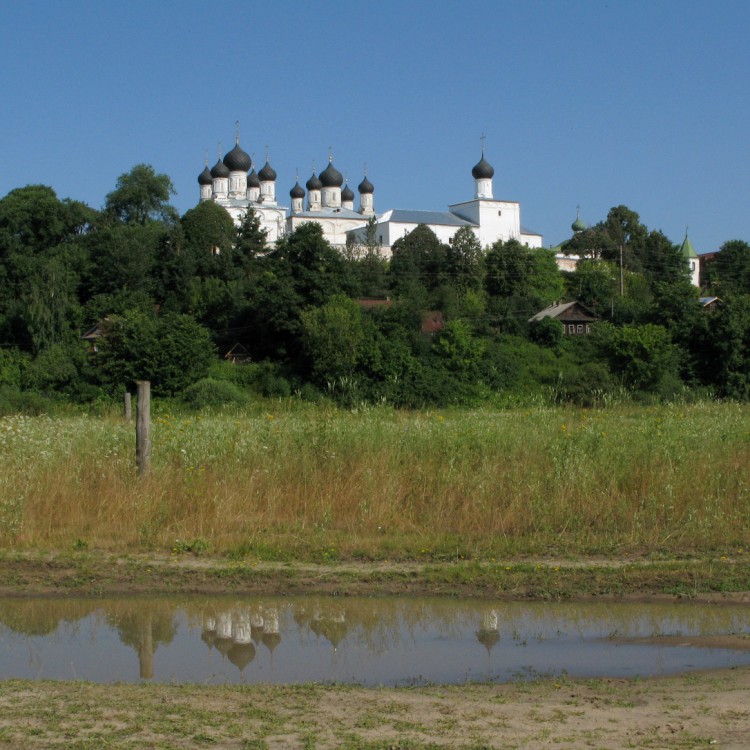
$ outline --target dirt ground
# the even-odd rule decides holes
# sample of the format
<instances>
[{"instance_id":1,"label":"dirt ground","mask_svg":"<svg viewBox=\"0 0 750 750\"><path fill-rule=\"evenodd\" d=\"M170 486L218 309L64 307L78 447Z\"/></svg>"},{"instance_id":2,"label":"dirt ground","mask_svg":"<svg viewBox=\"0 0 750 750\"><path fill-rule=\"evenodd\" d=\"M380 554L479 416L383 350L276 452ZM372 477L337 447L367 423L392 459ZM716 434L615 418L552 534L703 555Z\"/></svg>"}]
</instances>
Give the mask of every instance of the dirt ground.
<instances>
[{"instance_id":1,"label":"dirt ground","mask_svg":"<svg viewBox=\"0 0 750 750\"><path fill-rule=\"evenodd\" d=\"M727 750L746 750L750 743L750 670L740 669L655 680L547 680L526 684L492 686L428 687L412 689L372 689L314 686L193 687L148 685L93 685L84 683L0 682L0 747L34 750L38 748L217 748L267 750L332 750L336 748L361 748L369 750L420 750L428 748L492 749L593 748L615 750L627 748L703 748L713 746Z\"/></svg>"},{"instance_id":2,"label":"dirt ground","mask_svg":"<svg viewBox=\"0 0 750 750\"><path fill-rule=\"evenodd\" d=\"M739 750L750 749L750 669L740 668L665 678L630 680L612 679L578 680L554 678L508 685L437 686L393 689L318 685L293 686L99 685L77 682L0 681L0 748L219 748L253 750L424 750L428 748L493 749L591 748L606 750L630 748L719 748ZM486 595L487 584L426 571L421 566L384 564L334 566L263 564L238 566L190 557L111 558L84 556L63 559L38 555L0 557L0 596L68 596L148 592L223 593L240 591L262 594L304 593L361 594L376 585L378 593ZM695 597L719 601L749 602L748 591L718 592L696 591ZM749 647L748 637L730 635L709 642L692 639L694 645ZM628 598L665 599L664 592L631 588ZM533 566L577 566L589 563L540 561ZM529 596L529 588L504 591L509 598L516 591Z\"/></svg>"}]
</instances>

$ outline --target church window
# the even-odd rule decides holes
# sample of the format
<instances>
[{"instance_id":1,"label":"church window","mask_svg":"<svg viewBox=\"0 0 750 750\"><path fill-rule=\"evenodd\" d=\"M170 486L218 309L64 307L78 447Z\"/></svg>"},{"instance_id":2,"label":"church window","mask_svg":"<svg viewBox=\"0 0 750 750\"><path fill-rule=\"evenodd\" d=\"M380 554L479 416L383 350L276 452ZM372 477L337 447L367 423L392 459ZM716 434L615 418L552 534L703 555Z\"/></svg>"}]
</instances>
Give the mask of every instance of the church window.
<instances>
[{"instance_id":1,"label":"church window","mask_svg":"<svg viewBox=\"0 0 750 750\"><path fill-rule=\"evenodd\" d=\"M502 216L502 211L500 210L498 210L498 216Z\"/></svg>"}]
</instances>

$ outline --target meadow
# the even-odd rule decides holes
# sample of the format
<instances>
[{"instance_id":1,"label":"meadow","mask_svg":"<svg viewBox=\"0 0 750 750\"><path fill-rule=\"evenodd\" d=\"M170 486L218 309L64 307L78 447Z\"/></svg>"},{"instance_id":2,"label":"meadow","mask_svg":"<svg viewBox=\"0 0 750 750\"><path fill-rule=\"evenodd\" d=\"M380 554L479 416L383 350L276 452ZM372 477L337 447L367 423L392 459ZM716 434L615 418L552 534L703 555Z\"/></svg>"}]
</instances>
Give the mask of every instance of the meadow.
<instances>
[{"instance_id":1,"label":"meadow","mask_svg":"<svg viewBox=\"0 0 750 750\"><path fill-rule=\"evenodd\" d=\"M619 406L601 410L562 408L417 412L377 408L349 411L291 401L270 401L240 413L173 413L157 403L152 425L153 459L150 475L138 479L135 469L135 431L119 416L13 416L0 418L0 549L13 550L176 551L265 560L466 560L528 555L742 555L750 537L750 405L711 403L651 407Z\"/></svg>"}]
</instances>

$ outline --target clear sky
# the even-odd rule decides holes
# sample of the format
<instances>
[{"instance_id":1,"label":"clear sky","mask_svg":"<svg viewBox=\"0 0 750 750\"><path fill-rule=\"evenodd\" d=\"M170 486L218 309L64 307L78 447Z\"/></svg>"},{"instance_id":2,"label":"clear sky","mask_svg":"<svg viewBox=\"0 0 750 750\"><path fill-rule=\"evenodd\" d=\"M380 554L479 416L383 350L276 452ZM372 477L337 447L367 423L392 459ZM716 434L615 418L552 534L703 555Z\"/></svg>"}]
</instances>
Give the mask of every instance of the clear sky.
<instances>
[{"instance_id":1,"label":"clear sky","mask_svg":"<svg viewBox=\"0 0 750 750\"><path fill-rule=\"evenodd\" d=\"M687 225L697 253L712 251L729 238L750 241L750 3L738 0L559 1L543 0L327 2L143 0L0 0L0 196L25 184L49 184L59 194L100 208L118 176L140 162L170 175L178 192L173 202L182 213L198 202L198 177L208 151L209 165L216 163L219 141L225 153L234 145L235 121L240 120L240 145L263 166L267 147L278 175L277 195L285 206L298 169L302 183L326 165L330 146L336 166L357 190L365 163L375 190L375 211L397 208L445 210L448 204L473 198L471 168L481 156L480 134L486 133L486 158L495 168L494 197L521 201L523 226L543 234L545 246L567 238L579 203L583 220L591 224L603 219L611 206L623 204L638 212L646 225L681 243Z\"/></svg>"}]
</instances>

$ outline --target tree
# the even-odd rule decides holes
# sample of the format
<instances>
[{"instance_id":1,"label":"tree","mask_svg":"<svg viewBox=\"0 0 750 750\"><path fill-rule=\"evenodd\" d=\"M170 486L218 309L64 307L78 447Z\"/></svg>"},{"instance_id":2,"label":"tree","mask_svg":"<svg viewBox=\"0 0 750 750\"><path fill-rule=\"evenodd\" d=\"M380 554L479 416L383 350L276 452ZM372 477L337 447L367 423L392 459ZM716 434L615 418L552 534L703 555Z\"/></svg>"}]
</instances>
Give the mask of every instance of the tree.
<instances>
[{"instance_id":1,"label":"tree","mask_svg":"<svg viewBox=\"0 0 750 750\"><path fill-rule=\"evenodd\" d=\"M750 246L747 242L740 240L730 240L723 244L709 267L709 277L711 285L717 293L725 296L735 294L750 294Z\"/></svg>"},{"instance_id":2,"label":"tree","mask_svg":"<svg viewBox=\"0 0 750 750\"><path fill-rule=\"evenodd\" d=\"M275 266L282 266L291 277L295 291L299 296L303 306L311 305L318 306L323 304L336 294L349 292L351 286L341 254L337 251L324 239L321 226L316 223L309 222L301 225L292 233L278 241L273 249L267 255L260 267L264 271Z\"/></svg>"},{"instance_id":3,"label":"tree","mask_svg":"<svg viewBox=\"0 0 750 750\"><path fill-rule=\"evenodd\" d=\"M359 357L359 350L364 338L364 333L361 309L356 302L342 295L337 295L330 299L324 306L304 310L301 315L303 345L311 363L312 374L317 383L324 385L328 382L351 375L354 371Z\"/></svg>"},{"instance_id":4,"label":"tree","mask_svg":"<svg viewBox=\"0 0 750 750\"><path fill-rule=\"evenodd\" d=\"M173 224L178 218L176 210L169 203L170 198L176 192L170 178L164 174L157 174L151 165L139 164L118 177L115 189L106 196L105 213L123 223L129 224L133 223L143 225L151 221L160 221Z\"/></svg>"},{"instance_id":5,"label":"tree","mask_svg":"<svg viewBox=\"0 0 750 750\"><path fill-rule=\"evenodd\" d=\"M566 292L569 297L578 300L601 316L609 317L613 309L615 296L619 294L618 279L619 270L615 264L607 261L587 259L582 259L577 263L575 271L566 276Z\"/></svg>"},{"instance_id":6,"label":"tree","mask_svg":"<svg viewBox=\"0 0 750 750\"><path fill-rule=\"evenodd\" d=\"M710 377L709 383L717 385L721 396L744 400L750 400L750 295L742 294L734 294L727 297L717 312L711 314L708 335L704 342L704 347L700 353L704 360L704 374Z\"/></svg>"},{"instance_id":7,"label":"tree","mask_svg":"<svg viewBox=\"0 0 750 750\"><path fill-rule=\"evenodd\" d=\"M215 352L208 330L194 321L191 317L173 313L158 315L141 311L131 310L120 316L114 316L107 320L96 358L102 382L112 390L117 390L141 379L150 380L155 394L164 395L173 395L206 375Z\"/></svg>"},{"instance_id":8,"label":"tree","mask_svg":"<svg viewBox=\"0 0 750 750\"><path fill-rule=\"evenodd\" d=\"M235 241L233 245L233 253L234 265L242 271L245 275L249 274L253 261L267 252L267 230L262 228L260 217L251 207L245 214L240 225L235 234Z\"/></svg>"},{"instance_id":9,"label":"tree","mask_svg":"<svg viewBox=\"0 0 750 750\"><path fill-rule=\"evenodd\" d=\"M689 279L689 270L685 259L682 255L678 246L670 241L661 231L651 231L646 236L643 245L640 259L643 272L652 287L656 284L677 282Z\"/></svg>"},{"instance_id":10,"label":"tree","mask_svg":"<svg viewBox=\"0 0 750 750\"><path fill-rule=\"evenodd\" d=\"M641 224L639 215L625 206L621 205L611 209L602 225L604 245L602 249L602 257L607 260L611 260L618 263L621 257L623 266L630 270L639 271L643 270L642 263L643 249L647 231L646 227Z\"/></svg>"},{"instance_id":11,"label":"tree","mask_svg":"<svg viewBox=\"0 0 750 750\"><path fill-rule=\"evenodd\" d=\"M86 240L90 259L90 265L86 282L87 296L103 294L126 294L143 293L153 295L155 288L157 260L161 245L168 231L164 226L154 222L146 225L134 224L109 226L90 233Z\"/></svg>"},{"instance_id":12,"label":"tree","mask_svg":"<svg viewBox=\"0 0 750 750\"><path fill-rule=\"evenodd\" d=\"M184 250L191 255L197 262L198 268L205 266L208 260L216 255L230 252L235 243L237 232L234 223L226 210L213 201L201 201L197 206L187 211L180 220L184 237Z\"/></svg>"},{"instance_id":13,"label":"tree","mask_svg":"<svg viewBox=\"0 0 750 750\"><path fill-rule=\"evenodd\" d=\"M372 215L365 227L363 238L361 242L354 239L353 234L347 235L347 244L345 250L346 261L351 269L351 274L359 296L370 297L383 297L387 295L388 289L387 273L388 269L388 263L381 253L381 247L377 239L377 219Z\"/></svg>"},{"instance_id":14,"label":"tree","mask_svg":"<svg viewBox=\"0 0 750 750\"><path fill-rule=\"evenodd\" d=\"M447 257L447 248L427 225L420 224L415 229L393 243L390 270L394 290L398 296L410 296L416 294L419 286L429 294L442 285L447 279L446 261Z\"/></svg>"},{"instance_id":15,"label":"tree","mask_svg":"<svg viewBox=\"0 0 750 750\"><path fill-rule=\"evenodd\" d=\"M534 305L546 305L561 297L563 290L563 282L552 251L530 248L512 239L506 242L499 240L495 242L485 256L485 289L490 297L520 297L532 300Z\"/></svg>"},{"instance_id":16,"label":"tree","mask_svg":"<svg viewBox=\"0 0 750 750\"><path fill-rule=\"evenodd\" d=\"M446 271L448 282L458 293L462 299L469 292L477 292L482 289L483 275L483 257L481 244L471 227L461 227L452 238L452 242L447 246L446 261Z\"/></svg>"},{"instance_id":17,"label":"tree","mask_svg":"<svg viewBox=\"0 0 750 750\"><path fill-rule=\"evenodd\" d=\"M666 378L675 377L677 362L676 353L668 333L664 327L651 324L618 328L607 323L600 323L595 330L596 342L604 355L609 361L612 372L619 374L627 386L639 391L656 391Z\"/></svg>"},{"instance_id":18,"label":"tree","mask_svg":"<svg viewBox=\"0 0 750 750\"><path fill-rule=\"evenodd\" d=\"M0 202L0 258L5 257L14 252L22 252L26 254L36 254L48 251L85 233L96 216L96 212L84 204L76 201L58 199L54 189L41 185L30 185L10 191Z\"/></svg>"}]
</instances>

